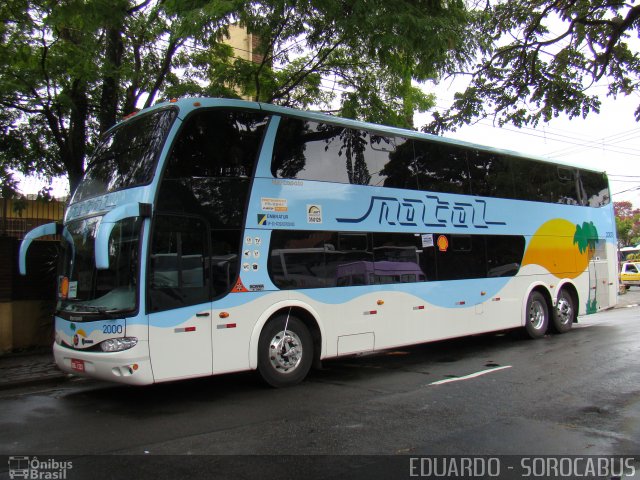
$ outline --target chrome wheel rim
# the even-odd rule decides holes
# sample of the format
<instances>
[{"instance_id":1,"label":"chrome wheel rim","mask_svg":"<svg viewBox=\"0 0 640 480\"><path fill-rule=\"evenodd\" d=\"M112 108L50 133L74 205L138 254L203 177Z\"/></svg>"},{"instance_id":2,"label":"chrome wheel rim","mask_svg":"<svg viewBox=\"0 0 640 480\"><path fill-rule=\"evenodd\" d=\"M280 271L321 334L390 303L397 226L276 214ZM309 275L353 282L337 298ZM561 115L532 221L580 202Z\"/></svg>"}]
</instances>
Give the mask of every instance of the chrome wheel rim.
<instances>
[{"instance_id":1,"label":"chrome wheel rim","mask_svg":"<svg viewBox=\"0 0 640 480\"><path fill-rule=\"evenodd\" d=\"M565 297L561 296L558 300L556 309L558 317L562 325L565 325L572 321L573 317L573 310L571 302Z\"/></svg>"},{"instance_id":2,"label":"chrome wheel rim","mask_svg":"<svg viewBox=\"0 0 640 480\"><path fill-rule=\"evenodd\" d=\"M529 321L533 329L538 330L542 328L545 320L545 316L544 309L540 301L535 300L531 304L529 310Z\"/></svg>"},{"instance_id":3,"label":"chrome wheel rim","mask_svg":"<svg viewBox=\"0 0 640 480\"><path fill-rule=\"evenodd\" d=\"M303 354L302 342L296 333L291 331L287 331L285 336L285 331L280 331L272 338L269 344L269 358L271 365L278 373L289 374L296 370L301 363Z\"/></svg>"}]
</instances>

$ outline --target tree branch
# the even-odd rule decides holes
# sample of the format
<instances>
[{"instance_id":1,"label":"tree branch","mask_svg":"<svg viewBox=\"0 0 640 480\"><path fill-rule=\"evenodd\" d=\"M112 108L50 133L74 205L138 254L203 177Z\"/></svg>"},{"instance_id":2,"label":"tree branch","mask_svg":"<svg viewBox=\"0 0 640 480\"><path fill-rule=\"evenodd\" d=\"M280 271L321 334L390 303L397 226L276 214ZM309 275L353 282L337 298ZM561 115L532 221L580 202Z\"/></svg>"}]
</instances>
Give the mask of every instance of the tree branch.
<instances>
[{"instance_id":1,"label":"tree branch","mask_svg":"<svg viewBox=\"0 0 640 480\"><path fill-rule=\"evenodd\" d=\"M268 52L274 51L276 43L278 39L282 33L290 18L291 12L292 11L288 11L286 16L283 21L281 21L279 26L277 30L273 36L271 36L271 41L264 54L261 62L259 66L254 75L256 91L255 98L256 101L260 101L260 91L261 87L260 82L260 75L263 69L266 65L268 60L273 61L274 53L270 57Z\"/></svg>"},{"instance_id":2,"label":"tree branch","mask_svg":"<svg viewBox=\"0 0 640 480\"><path fill-rule=\"evenodd\" d=\"M296 74L292 75L289 81L282 86L278 91L274 92L270 99L267 101L272 102L275 98L287 96L311 74L317 70L319 66L323 64L328 57L341 45L342 41L343 40L339 39L321 55L322 47L320 49L315 55L300 68ZM318 60L314 62L315 58Z\"/></svg>"},{"instance_id":3,"label":"tree branch","mask_svg":"<svg viewBox=\"0 0 640 480\"><path fill-rule=\"evenodd\" d=\"M135 5L131 8L126 11L127 15L131 16L144 8L150 4L152 0L146 0L141 3L137 5Z\"/></svg>"},{"instance_id":4,"label":"tree branch","mask_svg":"<svg viewBox=\"0 0 640 480\"><path fill-rule=\"evenodd\" d=\"M609 23L614 28L608 36L609 40L605 49L604 53L595 58L594 72L596 73L595 78L596 81L600 80L605 74L607 67L610 63L613 51L625 31L633 25L640 17L640 5L636 5L629 10L626 17L621 21L613 21ZM595 69L599 63L601 67L599 74Z\"/></svg>"},{"instance_id":5,"label":"tree branch","mask_svg":"<svg viewBox=\"0 0 640 480\"><path fill-rule=\"evenodd\" d=\"M173 57L176 52L186 39L184 38L171 40L165 52L158 76L157 76L153 86L145 103L144 108L150 107L153 103L157 94L170 70Z\"/></svg>"}]
</instances>

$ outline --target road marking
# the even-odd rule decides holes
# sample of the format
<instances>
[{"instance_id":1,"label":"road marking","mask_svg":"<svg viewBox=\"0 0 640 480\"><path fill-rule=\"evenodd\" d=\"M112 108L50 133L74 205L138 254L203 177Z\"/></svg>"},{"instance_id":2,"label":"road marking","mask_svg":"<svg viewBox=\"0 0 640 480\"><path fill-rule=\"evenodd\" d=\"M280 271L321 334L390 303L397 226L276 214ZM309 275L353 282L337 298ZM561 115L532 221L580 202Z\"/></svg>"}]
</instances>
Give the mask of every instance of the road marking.
<instances>
[{"instance_id":1,"label":"road marking","mask_svg":"<svg viewBox=\"0 0 640 480\"><path fill-rule=\"evenodd\" d=\"M498 367L489 369L481 371L471 374L465 376L445 379L430 383L429 385L438 385L470 379L474 378L490 373L505 369L512 368L512 366L502 366Z\"/></svg>"}]
</instances>

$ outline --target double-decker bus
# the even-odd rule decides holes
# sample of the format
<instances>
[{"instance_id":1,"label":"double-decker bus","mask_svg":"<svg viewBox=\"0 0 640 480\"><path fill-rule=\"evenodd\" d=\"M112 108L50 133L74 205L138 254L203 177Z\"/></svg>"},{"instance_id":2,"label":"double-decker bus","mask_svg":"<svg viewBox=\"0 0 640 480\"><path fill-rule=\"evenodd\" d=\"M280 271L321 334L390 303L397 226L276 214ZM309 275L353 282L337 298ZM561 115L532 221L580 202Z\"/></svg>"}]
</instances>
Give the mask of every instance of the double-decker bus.
<instances>
[{"instance_id":1,"label":"double-decker bus","mask_svg":"<svg viewBox=\"0 0 640 480\"><path fill-rule=\"evenodd\" d=\"M617 282L614 220L607 179L603 173L424 134L264 104L231 100L198 98L172 101L143 110L107 131L89 161L85 175L70 201L63 223L42 226L27 234L20 248L20 269L25 271L25 256L32 240L44 234L60 234L59 281L53 350L58 367L67 372L137 385L255 369L273 387L297 384L323 359L518 327L534 338L569 330L578 316L611 306L616 300Z\"/></svg>"}]
</instances>

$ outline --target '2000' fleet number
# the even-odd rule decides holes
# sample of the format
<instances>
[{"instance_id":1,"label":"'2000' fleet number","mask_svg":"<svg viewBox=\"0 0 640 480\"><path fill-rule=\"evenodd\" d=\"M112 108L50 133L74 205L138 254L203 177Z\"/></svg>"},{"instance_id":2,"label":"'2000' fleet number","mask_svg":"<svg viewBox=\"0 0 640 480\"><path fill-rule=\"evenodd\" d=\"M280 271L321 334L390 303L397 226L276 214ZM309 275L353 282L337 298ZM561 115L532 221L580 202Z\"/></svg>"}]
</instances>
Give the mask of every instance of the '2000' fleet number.
<instances>
[{"instance_id":1,"label":"'2000' fleet number","mask_svg":"<svg viewBox=\"0 0 640 480\"><path fill-rule=\"evenodd\" d=\"M111 335L116 334L123 334L123 327L124 326L120 325L106 324L108 325L103 325L103 334Z\"/></svg>"}]
</instances>

